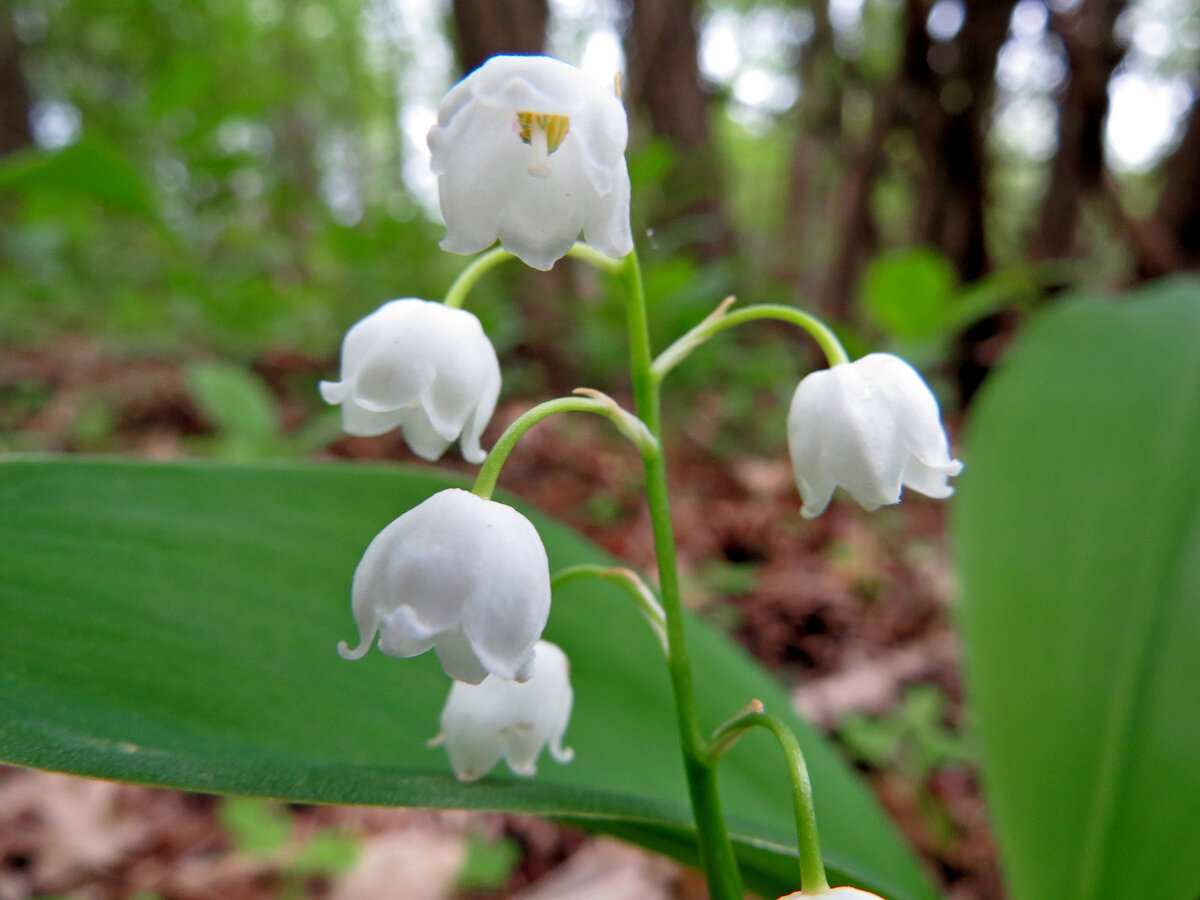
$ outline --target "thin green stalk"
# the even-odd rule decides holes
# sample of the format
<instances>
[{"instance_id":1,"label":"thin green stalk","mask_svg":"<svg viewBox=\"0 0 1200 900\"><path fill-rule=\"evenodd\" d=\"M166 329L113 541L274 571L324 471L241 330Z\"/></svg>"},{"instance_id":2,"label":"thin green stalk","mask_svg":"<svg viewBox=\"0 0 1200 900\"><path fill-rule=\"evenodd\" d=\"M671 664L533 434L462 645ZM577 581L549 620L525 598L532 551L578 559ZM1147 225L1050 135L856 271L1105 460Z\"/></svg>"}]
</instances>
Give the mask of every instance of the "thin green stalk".
<instances>
[{"instance_id":1,"label":"thin green stalk","mask_svg":"<svg viewBox=\"0 0 1200 900\"><path fill-rule=\"evenodd\" d=\"M566 397L553 399L534 406L519 417L506 429L489 452L479 471L472 493L484 499L490 499L504 463L520 437L534 425L546 418L557 413L571 411L582 411L608 416L609 411L605 403L595 399L580 397Z\"/></svg>"},{"instance_id":2,"label":"thin green stalk","mask_svg":"<svg viewBox=\"0 0 1200 900\"><path fill-rule=\"evenodd\" d=\"M633 414L623 409L608 395L588 388L578 388L574 393L579 396L558 398L544 402L528 410L512 423L495 443L481 467L472 492L484 499L490 499L504 463L517 442L529 428L546 418L559 412L576 411L590 412L607 418L642 452L657 447L658 443L645 425Z\"/></svg>"},{"instance_id":3,"label":"thin green stalk","mask_svg":"<svg viewBox=\"0 0 1200 900\"><path fill-rule=\"evenodd\" d=\"M562 569L552 575L551 582L552 591L569 582L581 577L592 577L615 584L627 591L634 600L662 646L664 654L669 653L669 644L666 631L666 618L662 607L654 596L648 585L632 570L624 567L611 567L595 564L579 564Z\"/></svg>"},{"instance_id":4,"label":"thin green stalk","mask_svg":"<svg viewBox=\"0 0 1200 900\"><path fill-rule=\"evenodd\" d=\"M741 900L744 890L720 806L715 767L706 756L697 719L691 664L686 642L667 486L665 461L661 445L661 418L659 383L653 372L644 289L636 252L626 257L619 273L626 293L632 376L637 414L657 440L655 446L642 449L648 505L651 519L669 642L668 666L672 683L687 782L698 833L699 856L713 900Z\"/></svg>"},{"instance_id":5,"label":"thin green stalk","mask_svg":"<svg viewBox=\"0 0 1200 900\"><path fill-rule=\"evenodd\" d=\"M744 711L719 728L715 733L707 754L714 766L743 733L753 727L764 727L774 735L783 751L791 776L802 891L807 894L821 893L829 888L821 854L810 780L802 751L793 732L782 720L763 711L762 704L756 700Z\"/></svg>"},{"instance_id":6,"label":"thin green stalk","mask_svg":"<svg viewBox=\"0 0 1200 900\"><path fill-rule=\"evenodd\" d=\"M457 276L444 298L444 305L451 308L461 308L464 304L468 293L485 274L503 262L517 257L501 247L496 247L477 257ZM568 252L567 255L609 273L616 273L622 265L621 261L607 257L588 245L578 241Z\"/></svg>"},{"instance_id":7,"label":"thin green stalk","mask_svg":"<svg viewBox=\"0 0 1200 900\"><path fill-rule=\"evenodd\" d=\"M476 258L457 276L444 298L444 305L451 308L461 308L464 304L468 293L485 273L507 260L515 258L512 254L500 247L496 247Z\"/></svg>"},{"instance_id":8,"label":"thin green stalk","mask_svg":"<svg viewBox=\"0 0 1200 900\"><path fill-rule=\"evenodd\" d=\"M817 318L794 307L778 304L762 304L750 306L731 313L725 311L733 298L724 303L712 314L673 343L654 360L652 368L654 378L660 382L669 371L685 359L692 351L723 330L748 322L768 318L784 321L799 326L810 334L820 346L830 366L848 362L849 357L834 333Z\"/></svg>"},{"instance_id":9,"label":"thin green stalk","mask_svg":"<svg viewBox=\"0 0 1200 900\"><path fill-rule=\"evenodd\" d=\"M623 260L610 258L589 245L581 242L576 242L566 254L570 257L579 260L611 274L616 274L620 272L624 264Z\"/></svg>"}]
</instances>

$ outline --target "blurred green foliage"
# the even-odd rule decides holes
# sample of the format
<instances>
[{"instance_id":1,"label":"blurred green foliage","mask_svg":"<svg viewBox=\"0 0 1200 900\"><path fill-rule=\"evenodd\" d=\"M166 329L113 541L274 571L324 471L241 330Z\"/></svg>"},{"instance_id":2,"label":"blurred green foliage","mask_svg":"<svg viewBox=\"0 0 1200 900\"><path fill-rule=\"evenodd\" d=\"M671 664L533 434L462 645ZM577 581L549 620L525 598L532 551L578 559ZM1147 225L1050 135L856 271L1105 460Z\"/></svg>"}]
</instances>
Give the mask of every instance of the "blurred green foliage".
<instances>
[{"instance_id":1,"label":"blurred green foliage","mask_svg":"<svg viewBox=\"0 0 1200 900\"><path fill-rule=\"evenodd\" d=\"M431 57L449 76L448 10L435 11L423 41L399 37L406 10L367 0L206 0L156 0L126 5L93 0L21 0L12 8L36 117L59 123L42 134L43 146L0 159L0 342L43 347L66 333L87 333L118 352L233 361L243 370L218 373L206 363L188 373L190 393L219 435L192 448L228 458L298 456L320 445L331 417L295 434L280 428L277 405L245 365L277 347L331 360L348 325L397 296L440 297L467 261L438 250L442 229L411 177L424 119L442 86L425 78ZM649 226L680 153L665 139L636 131L628 160L655 347L662 348L734 292L742 302L808 303L841 238L828 227L829 204L851 163L844 152L872 119L872 92L894 74L902 49L901 7L890 0L866 0L857 30L838 32L833 48L816 53L805 101L786 111L745 118L726 84L711 120L724 204L738 246L718 263L700 262L687 251L713 226L710 218L686 214ZM1017 237L1039 188L1029 169L998 160L995 203L997 273L973 285L958 284L947 261L933 250L903 247L910 238L915 143L897 132L870 201L883 253L867 266L858 308L843 310L837 328L854 356L885 343L930 373L941 367L963 327L997 308L1033 305L1048 285L1078 280L1081 272L1018 262ZM628 385L624 310L615 287L581 266L543 278L513 265L482 281L469 301L504 360L506 396L532 396L580 383L610 388ZM673 374L666 420L673 429L692 426L698 410L713 421L704 441L718 454L780 452L785 406L802 373L821 362L809 340L794 331L765 324L724 335ZM112 450L113 413L100 393L79 414L71 447ZM0 383L0 431L17 430L41 388ZM800 145L819 126L807 174L811 199L797 207L790 187ZM704 9L792 15L763 3L713 1ZM824 97L828 121L813 119Z\"/></svg>"},{"instance_id":2,"label":"blurred green foliage","mask_svg":"<svg viewBox=\"0 0 1200 900\"><path fill-rule=\"evenodd\" d=\"M279 803L259 798L229 797L222 802L218 810L218 819L239 849L251 854L262 854L281 848L288 840L291 833L291 818Z\"/></svg>"},{"instance_id":3,"label":"blurred green foliage","mask_svg":"<svg viewBox=\"0 0 1200 900\"><path fill-rule=\"evenodd\" d=\"M876 768L898 770L915 780L923 779L944 766L970 763L973 757L964 738L947 726L948 699L939 687L929 684L918 684L908 689L895 707L882 716L874 717L857 714L849 715L838 724L837 731L839 738L855 758Z\"/></svg>"},{"instance_id":4,"label":"blurred green foliage","mask_svg":"<svg viewBox=\"0 0 1200 900\"><path fill-rule=\"evenodd\" d=\"M192 4L171 0L125 5L89 0L38 0L17 9L26 37L23 60L35 94L76 112L83 126L79 141L60 149L31 150L0 160L0 203L6 224L0 234L0 313L8 341L40 341L71 329L150 347L214 346L245 357L273 343L329 354L346 325L396 295L435 296L461 262L436 251L437 227L431 224L403 186L395 82L399 51L365 33L360 0L289 5L273 0Z\"/></svg>"},{"instance_id":5,"label":"blurred green foliage","mask_svg":"<svg viewBox=\"0 0 1200 900\"><path fill-rule=\"evenodd\" d=\"M468 835L464 848L464 857L456 877L457 888L461 891L484 891L497 892L503 889L522 857L521 847L513 839L506 837L491 841L477 834Z\"/></svg>"},{"instance_id":6,"label":"blurred green foliage","mask_svg":"<svg viewBox=\"0 0 1200 900\"><path fill-rule=\"evenodd\" d=\"M868 266L862 282L861 293L866 312L877 327L897 338L914 339L929 337L945 329L952 321L955 312L953 302L957 281L953 266L944 256L931 249L919 247L899 250L877 256Z\"/></svg>"},{"instance_id":7,"label":"blurred green foliage","mask_svg":"<svg viewBox=\"0 0 1200 900\"><path fill-rule=\"evenodd\" d=\"M965 737L947 725L948 699L942 689L932 684L917 684L908 688L895 706L879 717L852 713L837 724L837 737L853 758L877 771L893 773L904 781L931 835L945 847L955 839L956 826L944 799L931 785L931 777L944 768L973 766L975 759L971 747Z\"/></svg>"},{"instance_id":8,"label":"blurred green foliage","mask_svg":"<svg viewBox=\"0 0 1200 900\"><path fill-rule=\"evenodd\" d=\"M340 414L332 410L324 410L293 434L284 434L276 401L266 384L254 374L236 365L216 362L195 362L186 367L185 374L188 387L199 409L215 430L215 436L205 441L200 448L222 459L243 460L282 458L300 458L316 451L341 436Z\"/></svg>"},{"instance_id":9,"label":"blurred green foliage","mask_svg":"<svg viewBox=\"0 0 1200 900\"><path fill-rule=\"evenodd\" d=\"M200 5L168 0L122 7L94 0L25 0L16 9L25 70L36 98L78 119L65 147L25 151L0 160L0 204L6 223L0 234L0 310L7 341L36 343L75 330L153 350L212 350L244 360L277 345L330 355L347 325L393 296L439 297L463 262L436 249L441 230L405 183L400 76L414 62L390 35L386 9L356 0L322 0L292 7L277 0L216 0ZM792 290L755 261L781 227L785 198L777 187L786 177L794 135L789 126L751 132L724 115L716 120L718 145L729 167L728 197L745 252L726 265L701 266L679 250L704 223L681 219L648 235L643 252L658 347L691 326L735 287L748 291L745 301L794 301ZM571 341L587 381L603 383L625 369L621 307L593 300L568 305ZM669 143L652 137L631 149L629 160L635 191L635 226L639 231L675 155ZM521 344L524 329L513 317L513 278L503 274L471 300L502 352ZM887 70L896 52L891 4L870 2L864 10L865 32L874 36L855 64L866 70ZM732 350L727 369L751 358Z\"/></svg>"},{"instance_id":10,"label":"blurred green foliage","mask_svg":"<svg viewBox=\"0 0 1200 900\"><path fill-rule=\"evenodd\" d=\"M334 874L347 870L356 860L358 849L357 841L335 828L322 829L302 841L292 838L293 822L287 808L277 801L258 798L233 796L224 799L217 810L218 820L239 851L257 859L267 868L278 871L285 879L282 895L305 896L304 892L296 890L296 880Z\"/></svg>"}]
</instances>

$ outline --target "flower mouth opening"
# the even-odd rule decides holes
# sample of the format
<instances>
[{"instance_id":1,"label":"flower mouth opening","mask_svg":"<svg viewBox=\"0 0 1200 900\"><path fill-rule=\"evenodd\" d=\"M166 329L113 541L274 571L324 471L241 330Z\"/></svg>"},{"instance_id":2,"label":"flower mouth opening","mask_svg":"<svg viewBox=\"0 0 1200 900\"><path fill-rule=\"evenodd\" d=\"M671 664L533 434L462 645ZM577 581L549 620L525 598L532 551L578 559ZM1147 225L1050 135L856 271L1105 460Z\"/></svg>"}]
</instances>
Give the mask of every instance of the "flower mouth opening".
<instances>
[{"instance_id":1,"label":"flower mouth opening","mask_svg":"<svg viewBox=\"0 0 1200 900\"><path fill-rule=\"evenodd\" d=\"M547 162L549 155L554 153L560 146L570 130L570 117L563 115L518 111L516 115L515 128L522 142L530 146L531 150L528 171L530 175L544 178L550 176L551 170Z\"/></svg>"}]
</instances>

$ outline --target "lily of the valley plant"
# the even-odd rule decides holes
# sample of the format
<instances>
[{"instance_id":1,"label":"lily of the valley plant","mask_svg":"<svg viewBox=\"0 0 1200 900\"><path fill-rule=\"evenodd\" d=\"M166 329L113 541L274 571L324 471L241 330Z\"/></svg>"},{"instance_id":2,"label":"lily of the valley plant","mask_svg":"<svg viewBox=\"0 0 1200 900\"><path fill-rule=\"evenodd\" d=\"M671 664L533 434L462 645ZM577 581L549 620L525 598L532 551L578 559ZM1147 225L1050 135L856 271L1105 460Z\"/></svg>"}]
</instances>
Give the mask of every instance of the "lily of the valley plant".
<instances>
[{"instance_id":1,"label":"lily of the valley plant","mask_svg":"<svg viewBox=\"0 0 1200 900\"><path fill-rule=\"evenodd\" d=\"M346 431L371 436L398 427L415 454L435 461L458 439L464 459L483 464L473 491L444 490L395 518L368 546L352 580L352 610L359 634L357 647L338 646L343 658L359 659L376 643L382 653L403 659L434 650L451 682L435 745L444 746L455 774L466 782L484 777L502 757L516 775L533 776L543 747L561 764L573 758L564 741L573 701L567 652L587 652L586 647L561 648L541 638L551 614L552 585L591 575L616 581L627 589L664 647L679 715L681 751L696 820L700 857L713 898L741 900L743 888L718 801L717 768L724 753L748 728L763 727L776 737L787 756L795 803L802 892L789 897L859 900L876 896L852 887L829 888L821 858L807 772L794 734L753 699L706 741L697 726L672 532L660 416L660 389L666 375L695 349L730 326L770 317L799 326L816 339L831 366L800 381L787 418L788 445L806 517L822 514L839 485L868 511L900 500L904 486L938 499L952 494L948 479L962 468L950 455L936 400L919 374L898 357L876 353L852 363L828 327L791 305L755 305L731 312L729 300L655 357L649 343L646 300L630 230L630 189L624 154L629 126L619 96L560 60L509 55L492 59L447 92L429 140L447 232L442 248L465 255L493 248L467 267L440 303L414 299L392 300L351 328L343 344L341 380L320 385L324 399L342 406ZM495 352L475 317L461 308L470 289L491 267L514 257L542 270L568 254L620 279L627 299L634 411L591 388L537 405L516 420L485 455L479 441L494 409L501 381ZM552 574L536 528L516 510L490 499L505 460L527 429L552 414L585 411L608 418L641 456L658 562L658 595L629 570L580 568Z\"/></svg>"}]
</instances>

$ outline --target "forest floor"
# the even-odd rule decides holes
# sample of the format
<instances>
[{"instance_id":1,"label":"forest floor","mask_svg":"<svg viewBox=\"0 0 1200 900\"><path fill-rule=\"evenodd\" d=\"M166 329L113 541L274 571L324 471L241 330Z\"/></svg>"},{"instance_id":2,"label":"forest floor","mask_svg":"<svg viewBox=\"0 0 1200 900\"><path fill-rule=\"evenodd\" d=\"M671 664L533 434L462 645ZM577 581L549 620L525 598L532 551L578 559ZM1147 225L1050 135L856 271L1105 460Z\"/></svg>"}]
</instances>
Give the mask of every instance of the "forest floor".
<instances>
[{"instance_id":1,"label":"forest floor","mask_svg":"<svg viewBox=\"0 0 1200 900\"><path fill-rule=\"evenodd\" d=\"M689 606L727 631L788 685L798 710L830 735L860 771L951 900L1000 900L1002 893L969 743L964 736L958 647L950 624L956 588L945 535L946 505L914 497L870 516L841 497L816 521L804 520L784 447L775 456L714 455L713 434L722 427L719 405L700 400L671 440L670 470L680 567ZM58 896L90 900L303 897L368 900L520 898L524 900L703 898L704 888L696 873L634 848L523 816L415 810L234 804L217 798L12 769L0 769L0 900ZM85 339L65 339L50 348L0 353L0 448L129 453L160 459L190 455L210 431L173 362L123 359ZM555 417L530 432L506 465L500 486L572 525L633 567L653 574L653 549L635 459L594 417ZM277 399L285 429L295 429L311 414L312 403L298 398L296 386L333 370L328 361L276 354L254 365ZM321 455L352 459L414 461L397 434L369 439L341 437ZM503 402L484 441L486 447L530 402Z\"/></svg>"}]
</instances>

